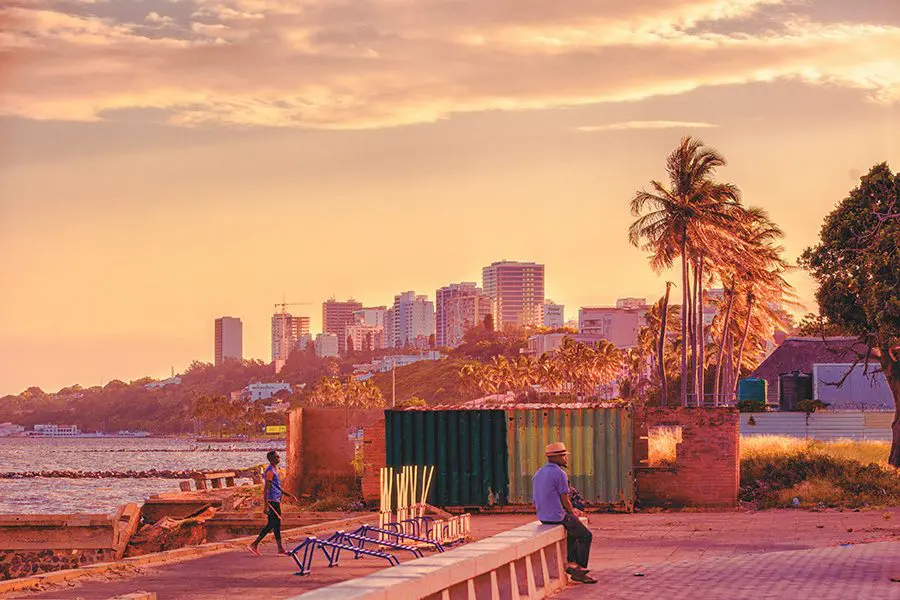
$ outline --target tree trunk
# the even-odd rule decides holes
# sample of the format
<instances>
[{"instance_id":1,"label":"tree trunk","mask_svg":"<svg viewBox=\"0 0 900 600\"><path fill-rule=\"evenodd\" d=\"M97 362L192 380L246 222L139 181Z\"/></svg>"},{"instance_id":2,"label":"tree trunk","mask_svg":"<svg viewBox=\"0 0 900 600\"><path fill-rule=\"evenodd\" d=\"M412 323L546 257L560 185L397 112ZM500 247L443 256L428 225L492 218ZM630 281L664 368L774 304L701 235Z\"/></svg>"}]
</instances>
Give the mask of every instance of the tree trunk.
<instances>
[{"instance_id":1,"label":"tree trunk","mask_svg":"<svg viewBox=\"0 0 900 600\"><path fill-rule=\"evenodd\" d=\"M880 362L886 379L892 394L895 406L895 414L892 424L892 443L888 460L890 465L900 468L900 361L893 360L887 348L881 348Z\"/></svg>"},{"instance_id":2,"label":"tree trunk","mask_svg":"<svg viewBox=\"0 0 900 600\"><path fill-rule=\"evenodd\" d=\"M748 294L747 311L747 316L741 342L739 347L737 360L732 384L733 386L731 390L732 396L736 393L737 384L740 376L743 354L748 336L749 332L751 318L753 310L753 296Z\"/></svg>"},{"instance_id":3,"label":"tree trunk","mask_svg":"<svg viewBox=\"0 0 900 600\"><path fill-rule=\"evenodd\" d=\"M734 333L729 329L726 342L728 347L728 352L727 373L724 377L726 385L724 387L727 394L732 388L734 365ZM733 400L733 394L727 399Z\"/></svg>"},{"instance_id":4,"label":"tree trunk","mask_svg":"<svg viewBox=\"0 0 900 600\"><path fill-rule=\"evenodd\" d=\"M689 388L691 396L696 400L697 365L696 360L697 356L696 351L696 267L692 261L689 265L688 286L689 305L688 308L688 339L686 343L688 347L688 369L691 375L690 384Z\"/></svg>"},{"instance_id":5,"label":"tree trunk","mask_svg":"<svg viewBox=\"0 0 900 600\"><path fill-rule=\"evenodd\" d=\"M705 357L704 304L703 272L704 268L704 256L701 252L698 262L697 275L697 280L695 287L697 298L697 338L696 342L697 346L696 354L697 358L697 375L696 373L697 402L698 406L703 406L705 391L704 387L705 373Z\"/></svg>"},{"instance_id":6,"label":"tree trunk","mask_svg":"<svg viewBox=\"0 0 900 600\"><path fill-rule=\"evenodd\" d=\"M661 406L667 406L667 385L665 365L665 346L668 314L667 313L671 286L671 282L666 281L666 290L661 309L660 322L660 329L657 350L659 365L659 374L661 385Z\"/></svg>"},{"instance_id":7,"label":"tree trunk","mask_svg":"<svg viewBox=\"0 0 900 600\"><path fill-rule=\"evenodd\" d=\"M689 278L685 244L686 236L686 231L684 231L681 243L682 277L682 304L681 327L682 344L681 351L681 396L682 406L687 406L687 318L689 301Z\"/></svg>"},{"instance_id":8,"label":"tree trunk","mask_svg":"<svg viewBox=\"0 0 900 600\"><path fill-rule=\"evenodd\" d=\"M687 294L688 298L686 311L683 316L687 321L687 336L684 340L684 345L687 358L687 370L685 374L687 393L685 400L685 406L691 404L689 400L694 392L694 387L695 366L693 350L694 331L695 327L694 310L694 300L691 263L689 262L688 266L687 281Z\"/></svg>"},{"instance_id":9,"label":"tree trunk","mask_svg":"<svg viewBox=\"0 0 900 600\"><path fill-rule=\"evenodd\" d=\"M724 319L719 351L717 356L714 387L714 405L718 406L719 402L719 395L721 388L720 386L722 373L722 365L726 343L726 339L730 324L730 317L733 305L734 297L734 292L725 287L725 292L728 296L728 302Z\"/></svg>"}]
</instances>

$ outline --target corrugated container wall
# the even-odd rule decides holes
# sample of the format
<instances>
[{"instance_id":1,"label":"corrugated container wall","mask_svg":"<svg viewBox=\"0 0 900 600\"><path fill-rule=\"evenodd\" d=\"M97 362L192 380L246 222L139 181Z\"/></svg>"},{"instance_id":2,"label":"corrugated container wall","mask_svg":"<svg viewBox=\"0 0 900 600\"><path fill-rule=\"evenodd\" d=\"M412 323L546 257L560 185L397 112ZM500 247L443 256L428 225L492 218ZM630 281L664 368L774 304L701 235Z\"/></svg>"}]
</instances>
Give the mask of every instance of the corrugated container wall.
<instances>
[{"instance_id":1,"label":"corrugated container wall","mask_svg":"<svg viewBox=\"0 0 900 600\"><path fill-rule=\"evenodd\" d=\"M437 410L433 411L385 411L386 465L396 467L407 465L435 465L435 473L429 503L445 506L486 506L494 504L507 504L509 487L506 415L502 410Z\"/></svg>"},{"instance_id":2,"label":"corrugated container wall","mask_svg":"<svg viewBox=\"0 0 900 600\"><path fill-rule=\"evenodd\" d=\"M631 405L613 408L512 410L507 412L509 444L509 463L510 479L509 502L516 504L526 504L532 502L532 475L545 461L544 448L549 442L564 441L570 452L568 473L570 482L582 495L587 502L624 505L629 510L634 504L634 484L632 464L633 446L633 418Z\"/></svg>"}]
</instances>

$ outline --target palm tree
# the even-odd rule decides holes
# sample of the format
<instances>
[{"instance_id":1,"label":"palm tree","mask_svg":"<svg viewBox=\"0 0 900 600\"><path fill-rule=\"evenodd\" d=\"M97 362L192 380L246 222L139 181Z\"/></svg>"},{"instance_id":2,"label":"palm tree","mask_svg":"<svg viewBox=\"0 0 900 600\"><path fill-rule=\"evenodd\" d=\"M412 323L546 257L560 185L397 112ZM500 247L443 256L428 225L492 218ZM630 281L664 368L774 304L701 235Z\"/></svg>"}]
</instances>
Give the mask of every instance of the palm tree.
<instances>
[{"instance_id":1,"label":"palm tree","mask_svg":"<svg viewBox=\"0 0 900 600\"><path fill-rule=\"evenodd\" d=\"M669 179L669 186L655 180L650 183L652 191L638 190L631 201L631 213L638 218L629 229L629 240L633 245L652 252L651 267L658 272L670 268L678 257L681 261L682 281L682 305L684 314L695 316L699 313L702 324L702 310L691 297L690 289L691 271L695 271L697 284L703 286L702 275L704 256L713 255L721 246L722 232L727 232L732 222L732 208L739 204L740 192L734 185L717 182L712 178L716 170L727 163L717 151L690 137L685 137L667 159L666 168ZM681 395L683 404L687 404L688 362L687 344L683 344L681 358ZM688 339L688 319L683 317L681 325L683 341ZM696 342L698 333L694 331L693 360L697 359L699 352ZM695 381L695 394L699 382Z\"/></svg>"}]
</instances>

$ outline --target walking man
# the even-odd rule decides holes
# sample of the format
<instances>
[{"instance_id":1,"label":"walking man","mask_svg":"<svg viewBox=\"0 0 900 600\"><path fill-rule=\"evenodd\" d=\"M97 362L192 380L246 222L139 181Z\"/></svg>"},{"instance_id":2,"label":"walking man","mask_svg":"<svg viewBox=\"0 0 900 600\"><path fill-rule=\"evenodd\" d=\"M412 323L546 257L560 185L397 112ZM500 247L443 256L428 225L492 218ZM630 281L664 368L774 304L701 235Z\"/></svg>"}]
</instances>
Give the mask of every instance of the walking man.
<instances>
[{"instance_id":1,"label":"walking man","mask_svg":"<svg viewBox=\"0 0 900 600\"><path fill-rule=\"evenodd\" d=\"M556 442L546 445L545 450L548 462L537 471L533 477L533 499L538 519L545 524L560 524L564 526L567 536L567 564L566 571L574 581L587 584L594 584L598 582L588 574L588 565L592 534L576 515L569 494L568 478L564 470L567 466L568 454L564 443Z\"/></svg>"},{"instance_id":2,"label":"walking man","mask_svg":"<svg viewBox=\"0 0 900 600\"><path fill-rule=\"evenodd\" d=\"M258 546L262 540L270 531L274 533L277 546L277 553L281 555L286 554L282 543L281 532L282 517L281 500L284 495L297 500L293 495L283 491L277 469L280 459L277 453L273 450L266 455L270 464L265 473L265 480L263 488L263 504L266 508L269 520L254 542L247 547L252 554L259 556Z\"/></svg>"}]
</instances>

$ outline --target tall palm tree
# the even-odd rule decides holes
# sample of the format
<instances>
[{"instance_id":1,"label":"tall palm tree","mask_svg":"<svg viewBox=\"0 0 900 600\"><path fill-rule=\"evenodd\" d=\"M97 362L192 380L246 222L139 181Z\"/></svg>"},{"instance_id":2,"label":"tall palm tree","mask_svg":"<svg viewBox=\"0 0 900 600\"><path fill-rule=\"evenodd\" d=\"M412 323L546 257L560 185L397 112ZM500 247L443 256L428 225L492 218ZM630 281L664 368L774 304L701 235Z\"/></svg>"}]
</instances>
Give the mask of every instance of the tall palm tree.
<instances>
[{"instance_id":1,"label":"tall palm tree","mask_svg":"<svg viewBox=\"0 0 900 600\"><path fill-rule=\"evenodd\" d=\"M713 252L720 246L719 233L728 230L732 223L731 209L740 203L740 192L736 186L718 182L713 179L716 170L726 164L724 157L698 140L685 136L667 159L666 169L669 180L669 186L655 180L650 182L651 191L640 189L631 200L631 212L637 219L629 229L629 241L634 245L651 252L651 267L658 272L670 268L678 257L681 261L683 314L695 315L701 313L689 294L692 265L696 257ZM688 363L687 344L683 344L681 359L681 395L683 404L687 404L688 392ZM688 319L682 318L682 340L688 340ZM694 343L693 360L697 359L698 351Z\"/></svg>"}]
</instances>

